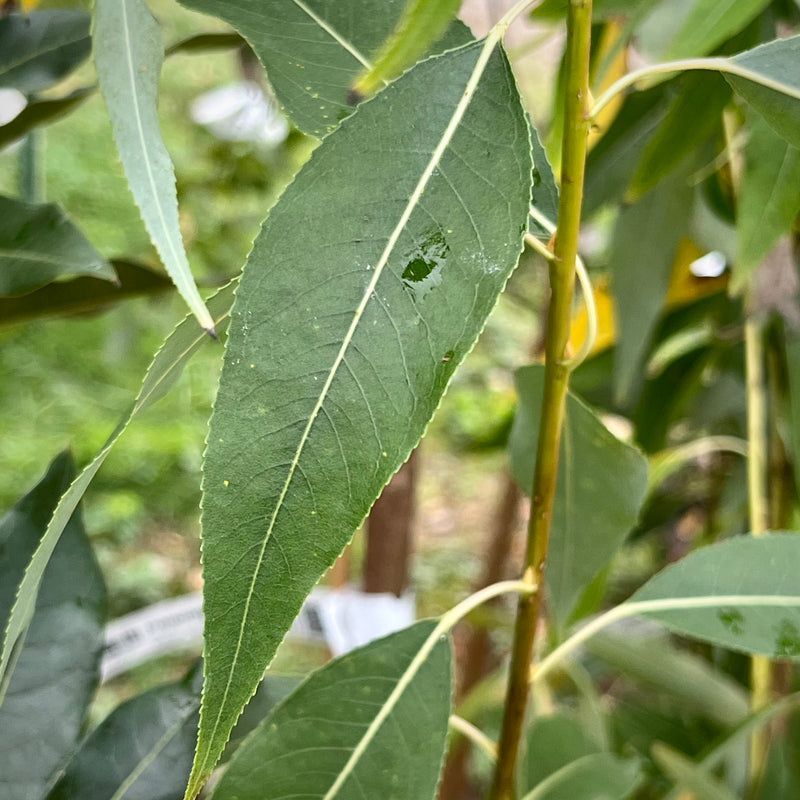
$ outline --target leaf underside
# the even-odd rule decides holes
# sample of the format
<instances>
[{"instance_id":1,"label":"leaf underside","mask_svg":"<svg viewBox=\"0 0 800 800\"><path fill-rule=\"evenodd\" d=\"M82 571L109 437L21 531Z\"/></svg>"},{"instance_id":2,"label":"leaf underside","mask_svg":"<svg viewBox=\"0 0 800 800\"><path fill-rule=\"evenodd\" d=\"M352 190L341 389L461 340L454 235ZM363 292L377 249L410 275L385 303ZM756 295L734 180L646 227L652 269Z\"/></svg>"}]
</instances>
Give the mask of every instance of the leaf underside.
<instances>
[{"instance_id":1,"label":"leaf underside","mask_svg":"<svg viewBox=\"0 0 800 800\"><path fill-rule=\"evenodd\" d=\"M531 168L528 129L508 63L500 52L494 52L448 145L435 157L483 47L476 43L421 63L369 102L324 141L272 211L256 241L237 293L223 371L210 431L203 480L203 551L206 623L206 683L192 793L214 765L234 723L310 589L343 549L380 491L420 439L454 369L471 348L519 256L530 200Z\"/></svg>"}]
</instances>

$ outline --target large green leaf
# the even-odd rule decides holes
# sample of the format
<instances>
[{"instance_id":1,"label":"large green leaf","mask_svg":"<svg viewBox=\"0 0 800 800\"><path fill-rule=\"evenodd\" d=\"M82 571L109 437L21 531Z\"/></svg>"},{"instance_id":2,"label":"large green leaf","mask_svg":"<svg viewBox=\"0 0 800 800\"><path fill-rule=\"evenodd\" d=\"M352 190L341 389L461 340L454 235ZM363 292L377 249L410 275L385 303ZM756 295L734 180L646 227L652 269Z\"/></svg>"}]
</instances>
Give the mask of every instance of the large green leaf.
<instances>
[{"instance_id":1,"label":"large green leaf","mask_svg":"<svg viewBox=\"0 0 800 800\"><path fill-rule=\"evenodd\" d=\"M79 229L69 220L60 207L54 204L33 204L0 196L0 296L13 296L25 294L58 278L80 275L88 275L114 281L117 277L112 267L94 248Z\"/></svg>"},{"instance_id":2,"label":"large green leaf","mask_svg":"<svg viewBox=\"0 0 800 800\"><path fill-rule=\"evenodd\" d=\"M88 57L91 47L89 31L90 17L85 11L61 9L51 9L22 14L11 14L0 18L0 88L14 88L27 95L49 88L64 77Z\"/></svg>"},{"instance_id":3,"label":"large green leaf","mask_svg":"<svg viewBox=\"0 0 800 800\"><path fill-rule=\"evenodd\" d=\"M614 358L614 376L615 394L619 403L629 399L637 387L637 376L663 308L680 237L688 227L692 205L692 191L683 172L676 172L632 205L623 209L615 226L610 260L618 334Z\"/></svg>"},{"instance_id":4,"label":"large green leaf","mask_svg":"<svg viewBox=\"0 0 800 800\"><path fill-rule=\"evenodd\" d=\"M523 800L595 800L625 800L631 796L641 781L641 767L639 761L635 759L624 760L608 753L597 753L584 756L555 772L524 796Z\"/></svg>"},{"instance_id":5,"label":"large green leaf","mask_svg":"<svg viewBox=\"0 0 800 800\"><path fill-rule=\"evenodd\" d=\"M53 512L46 530L26 570L4 630L2 657L0 661L0 681L6 680L13 671L12 655L27 629L33 614L42 581L42 577L65 527L89 484L119 437L125 430L132 419L163 396L176 381L183 367L192 355L209 337L199 331L191 318L186 318L165 341L149 368L136 401L120 422L100 451L64 492ZM234 284L229 284L208 301L216 324L221 325L228 319Z\"/></svg>"},{"instance_id":6,"label":"large green leaf","mask_svg":"<svg viewBox=\"0 0 800 800\"><path fill-rule=\"evenodd\" d=\"M690 12L685 18L665 56L665 60L680 59L706 55L742 29L751 21L769 4L770 0L696 0Z\"/></svg>"},{"instance_id":7,"label":"large green leaf","mask_svg":"<svg viewBox=\"0 0 800 800\"><path fill-rule=\"evenodd\" d=\"M743 171L737 205L737 244L738 256L733 269L733 289L742 289L749 276L759 265L781 236L791 231L800 209L800 149L790 145L775 132L759 114L752 112L748 114L749 132L745 152L745 167Z\"/></svg>"},{"instance_id":8,"label":"large green leaf","mask_svg":"<svg viewBox=\"0 0 800 800\"><path fill-rule=\"evenodd\" d=\"M558 626L566 624L582 592L608 563L636 522L647 488L647 462L639 451L615 438L591 409L571 393L568 397L563 432L549 554L546 572L550 610ZM531 493L544 381L544 367L530 366L517 371L519 407L511 433L510 446L512 472L524 492Z\"/></svg>"},{"instance_id":9,"label":"large green leaf","mask_svg":"<svg viewBox=\"0 0 800 800\"><path fill-rule=\"evenodd\" d=\"M204 468L203 527L206 627L206 678L193 792L213 767L233 725L308 592L348 542L380 491L418 442L454 370L472 346L518 258L527 221L532 176L528 128L510 69L503 53L478 42L421 63L367 103L322 144L271 211L249 257L237 295Z\"/></svg>"},{"instance_id":10,"label":"large green leaf","mask_svg":"<svg viewBox=\"0 0 800 800\"><path fill-rule=\"evenodd\" d=\"M322 800L361 798L390 798L394 800L434 800L445 748L451 698L451 670L450 643L445 636L429 641L436 624L427 620L345 655L314 673L251 734L235 754L212 796L216 800L277 800L291 796Z\"/></svg>"},{"instance_id":11,"label":"large green leaf","mask_svg":"<svg viewBox=\"0 0 800 800\"><path fill-rule=\"evenodd\" d=\"M48 800L180 800L192 762L200 701L202 674L199 665L186 679L160 687L137 696L119 706L85 739L47 796Z\"/></svg>"},{"instance_id":12,"label":"large green leaf","mask_svg":"<svg viewBox=\"0 0 800 800\"><path fill-rule=\"evenodd\" d=\"M642 607L636 612L661 622L676 632L736 650L767 655L776 658L799 658L800 651L800 533L776 533L761 537L740 536L696 551L676 564L661 571L633 595L629 602L635 604L649 603L653 608Z\"/></svg>"},{"instance_id":13,"label":"large green leaf","mask_svg":"<svg viewBox=\"0 0 800 800\"><path fill-rule=\"evenodd\" d=\"M800 35L766 43L729 59L729 67L723 70L726 78L740 95L761 113L774 130L794 146L800 148Z\"/></svg>"},{"instance_id":14,"label":"large green leaf","mask_svg":"<svg viewBox=\"0 0 800 800\"><path fill-rule=\"evenodd\" d=\"M83 726L86 710L98 681L105 615L105 587L83 527L79 509L71 518L47 568L28 632L15 651L16 671L0 685L0 795L5 800L38 800L51 775L71 754ZM4 619L10 603L31 551L43 536L49 515L75 471L69 454L60 455L51 465L46 476L0 523L0 578Z\"/></svg>"},{"instance_id":15,"label":"large green leaf","mask_svg":"<svg viewBox=\"0 0 800 800\"><path fill-rule=\"evenodd\" d=\"M96 0L93 32L94 54L100 86L108 108L118 150L133 195L151 238L173 282L202 327L213 334L213 322L194 283L181 236L173 166L161 136L157 112L158 81L164 54L160 29L143 0Z\"/></svg>"},{"instance_id":16,"label":"large green leaf","mask_svg":"<svg viewBox=\"0 0 800 800\"><path fill-rule=\"evenodd\" d=\"M403 11L405 0L225 0L181 0L184 6L220 17L238 30L249 43L265 67L275 94L294 124L304 132L321 137L332 130L354 110L348 99L354 81L363 70L371 67L371 59L391 34ZM435 48L440 51L466 43L471 37L466 27L459 23L451 26Z\"/></svg>"},{"instance_id":17,"label":"large green leaf","mask_svg":"<svg viewBox=\"0 0 800 800\"><path fill-rule=\"evenodd\" d=\"M49 284L20 297L0 298L0 328L37 318L92 312L103 310L121 301L132 297L169 291L173 289L173 284L164 273L134 262L113 260L111 264L117 276L117 284L91 277L81 277Z\"/></svg>"}]
</instances>

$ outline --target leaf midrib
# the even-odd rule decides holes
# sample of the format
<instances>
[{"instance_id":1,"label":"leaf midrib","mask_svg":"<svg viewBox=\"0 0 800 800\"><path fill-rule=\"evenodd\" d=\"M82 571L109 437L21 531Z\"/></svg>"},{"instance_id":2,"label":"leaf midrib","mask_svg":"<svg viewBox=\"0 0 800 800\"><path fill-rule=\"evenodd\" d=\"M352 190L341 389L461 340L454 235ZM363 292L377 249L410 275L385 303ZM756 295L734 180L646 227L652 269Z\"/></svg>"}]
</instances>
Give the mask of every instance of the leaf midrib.
<instances>
[{"instance_id":1,"label":"leaf midrib","mask_svg":"<svg viewBox=\"0 0 800 800\"><path fill-rule=\"evenodd\" d=\"M350 42L332 26L320 17L301 0L293 0L296 6L305 13L323 30L327 33L355 58L367 69L373 68L370 61Z\"/></svg>"}]
</instances>

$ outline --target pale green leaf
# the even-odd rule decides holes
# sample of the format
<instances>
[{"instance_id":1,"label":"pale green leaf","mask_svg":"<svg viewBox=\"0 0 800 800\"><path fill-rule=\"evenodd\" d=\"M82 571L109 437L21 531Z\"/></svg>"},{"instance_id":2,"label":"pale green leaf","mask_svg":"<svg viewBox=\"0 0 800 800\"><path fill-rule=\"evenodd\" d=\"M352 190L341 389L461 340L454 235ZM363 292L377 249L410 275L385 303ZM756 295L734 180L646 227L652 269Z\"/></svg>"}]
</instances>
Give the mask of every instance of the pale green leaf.
<instances>
[{"instance_id":1,"label":"pale green leaf","mask_svg":"<svg viewBox=\"0 0 800 800\"><path fill-rule=\"evenodd\" d=\"M159 687L131 699L119 706L87 736L47 796L47 800L174 800L180 796L191 766L199 711L202 674L199 666L183 680Z\"/></svg>"},{"instance_id":2,"label":"pale green leaf","mask_svg":"<svg viewBox=\"0 0 800 800\"><path fill-rule=\"evenodd\" d=\"M800 209L800 151L778 136L759 114L752 112L748 115L749 134L745 150L745 165L740 184L737 207L737 259L733 266L732 291L741 290L751 274L759 265L781 236L791 231Z\"/></svg>"},{"instance_id":3,"label":"pale green leaf","mask_svg":"<svg viewBox=\"0 0 800 800\"><path fill-rule=\"evenodd\" d=\"M614 229L610 260L612 273L615 316L618 326L617 346L614 353L614 384L617 401L622 402L631 398L638 388L637 376L663 309L679 241L689 225L692 206L692 191L683 172L676 172L630 206L622 209Z\"/></svg>"},{"instance_id":4,"label":"pale green leaf","mask_svg":"<svg viewBox=\"0 0 800 800\"><path fill-rule=\"evenodd\" d=\"M638 760L634 759L623 760L609 753L597 753L584 756L555 772L524 796L523 800L595 800L625 800L631 796L641 781L641 767Z\"/></svg>"},{"instance_id":5,"label":"pale green leaf","mask_svg":"<svg viewBox=\"0 0 800 800\"><path fill-rule=\"evenodd\" d=\"M15 296L25 294L57 279L82 275L88 275L111 281L117 280L114 269L94 248L79 229L69 220L60 207L54 204L32 204L0 195L0 296Z\"/></svg>"},{"instance_id":6,"label":"pale green leaf","mask_svg":"<svg viewBox=\"0 0 800 800\"><path fill-rule=\"evenodd\" d=\"M737 796L718 778L693 761L684 754L661 742L656 742L651 749L655 761L672 780L698 800L737 800Z\"/></svg>"},{"instance_id":7,"label":"pale green leaf","mask_svg":"<svg viewBox=\"0 0 800 800\"><path fill-rule=\"evenodd\" d=\"M14 13L0 18L0 88L14 88L27 95L49 88L63 78L89 56L91 45L89 31L90 17L85 11L68 9L46 9L24 14Z\"/></svg>"},{"instance_id":8,"label":"pale green leaf","mask_svg":"<svg viewBox=\"0 0 800 800\"><path fill-rule=\"evenodd\" d=\"M769 4L770 0L696 0L691 10L684 20L667 51L663 60L672 60L706 55L712 51L742 29L751 21Z\"/></svg>"},{"instance_id":9,"label":"pale green leaf","mask_svg":"<svg viewBox=\"0 0 800 800\"><path fill-rule=\"evenodd\" d=\"M403 12L394 30L386 42L374 56L372 65L366 69L353 86L357 96L366 97L377 91L419 60L442 36L454 18L461 4L461 0L440 0L434 3L427 0L406 0Z\"/></svg>"},{"instance_id":10,"label":"pale green leaf","mask_svg":"<svg viewBox=\"0 0 800 800\"><path fill-rule=\"evenodd\" d=\"M181 236L173 166L161 136L157 112L158 81L164 54L160 29L143 0L96 0L93 33L94 57L101 89L109 111L118 151L133 195L150 236L173 282L202 327L213 334L213 322L194 283Z\"/></svg>"},{"instance_id":11,"label":"pale green leaf","mask_svg":"<svg viewBox=\"0 0 800 800\"><path fill-rule=\"evenodd\" d=\"M57 504L44 534L28 566L20 586L10 615L5 626L2 655L0 662L0 681L6 680L13 670L12 657L17 644L25 634L33 614L42 581L42 576L65 527L89 484L105 460L112 447L134 417L165 394L177 379L186 361L209 338L199 331L191 318L186 318L165 341L149 368L136 401L120 422L103 447L66 490ZM208 301L216 325L223 324L228 317L234 285L229 284Z\"/></svg>"},{"instance_id":12,"label":"pale green leaf","mask_svg":"<svg viewBox=\"0 0 800 800\"><path fill-rule=\"evenodd\" d=\"M531 790L562 768L585 756L601 752L599 744L591 739L579 721L572 715L562 711L558 711L551 715L535 717L528 730L526 740L525 765L525 791Z\"/></svg>"},{"instance_id":13,"label":"pale green leaf","mask_svg":"<svg viewBox=\"0 0 800 800\"><path fill-rule=\"evenodd\" d=\"M206 683L192 793L197 791L219 757L234 723L310 589L343 549L389 478L406 459L426 427L456 366L472 347L520 253L530 202L531 166L527 123L505 55L478 42L421 63L366 103L323 142L269 214L246 265L237 296L204 468L203 531L206 625Z\"/></svg>"},{"instance_id":14,"label":"pale green leaf","mask_svg":"<svg viewBox=\"0 0 800 800\"><path fill-rule=\"evenodd\" d=\"M24 639L15 652L16 669L0 686L0 796L5 800L34 800L40 798L52 775L71 755L84 725L87 708L98 682L105 616L105 587L83 527L80 510L75 510L47 568L44 583ZM30 553L42 537L50 513L76 470L68 453L55 458L43 480L0 522L0 583L3 587L1 618L5 618L14 589L22 575Z\"/></svg>"},{"instance_id":15,"label":"pale green leaf","mask_svg":"<svg viewBox=\"0 0 800 800\"><path fill-rule=\"evenodd\" d=\"M585 646L588 653L602 660L617 671L625 675L651 694L655 691L667 695L671 707L685 715L704 717L726 727L734 726L742 721L748 714L748 697L741 685L702 658L675 646L667 637L650 635L626 636L608 632L600 634L588 640Z\"/></svg>"},{"instance_id":16,"label":"pale green leaf","mask_svg":"<svg viewBox=\"0 0 800 800\"><path fill-rule=\"evenodd\" d=\"M723 70L726 78L737 92L763 116L776 132L794 146L800 148L800 35L789 38L775 40L744 52L729 59L729 67Z\"/></svg>"},{"instance_id":17,"label":"pale green leaf","mask_svg":"<svg viewBox=\"0 0 800 800\"><path fill-rule=\"evenodd\" d=\"M647 462L639 451L615 438L591 409L570 393L567 403L559 462L559 469L546 574L549 600L548 607L559 628L567 622L584 589L608 563L636 522L647 488ZM531 493L544 381L544 367L532 366L517 370L517 385L520 401L511 434L510 445L512 472L524 492Z\"/></svg>"},{"instance_id":18,"label":"pale green leaf","mask_svg":"<svg viewBox=\"0 0 800 800\"><path fill-rule=\"evenodd\" d=\"M436 623L425 621L345 655L315 672L254 731L236 752L213 794L213 800L278 800L292 795L312 800L343 800L351 798L391 798L395 800L434 800L445 748L451 699L451 658L448 638L438 636L429 641Z\"/></svg>"},{"instance_id":19,"label":"pale green leaf","mask_svg":"<svg viewBox=\"0 0 800 800\"><path fill-rule=\"evenodd\" d=\"M353 84L362 71L371 67L373 57L391 34L403 11L405 0L180 0L188 8L217 16L235 27L249 43L265 67L275 94L293 123L302 131L320 137L326 135L354 110L348 98ZM465 25L454 23L435 46L438 52L466 43L471 37Z\"/></svg>"},{"instance_id":20,"label":"pale green leaf","mask_svg":"<svg viewBox=\"0 0 800 800\"><path fill-rule=\"evenodd\" d=\"M676 632L736 650L767 655L776 658L799 658L800 651L800 533L773 533L763 537L739 536L718 544L700 549L657 574L630 598L629 603L638 605L637 613L657 620Z\"/></svg>"}]
</instances>

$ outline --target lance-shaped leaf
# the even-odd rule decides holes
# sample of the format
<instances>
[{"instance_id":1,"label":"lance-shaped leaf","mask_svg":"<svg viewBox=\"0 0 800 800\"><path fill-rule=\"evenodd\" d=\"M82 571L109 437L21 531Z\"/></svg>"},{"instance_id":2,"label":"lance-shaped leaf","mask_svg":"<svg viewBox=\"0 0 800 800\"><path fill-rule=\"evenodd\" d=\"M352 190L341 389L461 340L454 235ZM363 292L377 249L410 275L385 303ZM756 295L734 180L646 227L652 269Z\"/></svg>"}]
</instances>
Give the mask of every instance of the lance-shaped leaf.
<instances>
[{"instance_id":1,"label":"lance-shaped leaf","mask_svg":"<svg viewBox=\"0 0 800 800\"><path fill-rule=\"evenodd\" d=\"M13 296L25 294L58 278L87 275L115 281L116 275L113 268L94 248L79 229L69 220L60 207L54 204L33 204L0 196L0 296Z\"/></svg>"},{"instance_id":2,"label":"lance-shaped leaf","mask_svg":"<svg viewBox=\"0 0 800 800\"><path fill-rule=\"evenodd\" d=\"M745 168L742 174L737 206L737 257L733 272L733 290L741 290L754 269L759 265L781 236L790 232L800 209L800 150L779 137L759 114L752 112L748 115L749 134L745 150Z\"/></svg>"},{"instance_id":3,"label":"lance-shaped leaf","mask_svg":"<svg viewBox=\"0 0 800 800\"><path fill-rule=\"evenodd\" d=\"M4 629L2 656L0 660L0 682L6 680L13 671L12 654L28 628L40 590L43 574L66 525L89 484L103 463L113 446L135 416L162 397L176 381L184 365L208 337L199 331L192 318L186 318L167 338L149 368L138 396L132 407L125 415L100 451L64 492L55 508L46 530L26 570ZM222 324L227 320L231 303L233 284L229 284L208 301L216 325Z\"/></svg>"},{"instance_id":4,"label":"lance-shaped leaf","mask_svg":"<svg viewBox=\"0 0 800 800\"><path fill-rule=\"evenodd\" d=\"M200 703L201 671L199 666L183 680L157 688L135 697L119 706L85 739L47 796L47 800L157 800L174 800L180 796L191 765Z\"/></svg>"},{"instance_id":5,"label":"lance-shaped leaf","mask_svg":"<svg viewBox=\"0 0 800 800\"><path fill-rule=\"evenodd\" d=\"M431 639L436 623L427 620L345 655L314 673L249 736L236 753L213 794L213 800L276 800L293 796L316 800L343 800L351 797L432 800L435 794L445 747L451 699L451 662L449 639L437 635Z\"/></svg>"},{"instance_id":6,"label":"lance-shaped leaf","mask_svg":"<svg viewBox=\"0 0 800 800\"><path fill-rule=\"evenodd\" d=\"M550 610L559 627L566 623L582 592L608 563L636 522L647 488L647 462L639 451L615 438L591 409L571 393L568 397L559 462L559 470L552 524L552 533L546 571ZM517 370L517 385L520 401L510 438L511 469L523 492L531 493L544 383L544 367L536 365Z\"/></svg>"},{"instance_id":7,"label":"lance-shaped leaf","mask_svg":"<svg viewBox=\"0 0 800 800\"><path fill-rule=\"evenodd\" d=\"M391 34L403 11L404 0L244 0L181 0L182 4L192 9L217 16L235 27L249 43L265 67L276 96L292 121L303 132L322 137L332 130L354 110L348 98L354 81L363 70L370 68L373 56ZM465 25L454 23L436 45L437 52L464 44L472 37Z\"/></svg>"},{"instance_id":8,"label":"lance-shaped leaf","mask_svg":"<svg viewBox=\"0 0 800 800\"><path fill-rule=\"evenodd\" d=\"M23 14L10 14L0 19L0 88L14 88L26 95L35 93L48 88L63 78L89 56L91 45L89 31L90 17L86 12L77 10L52 9Z\"/></svg>"},{"instance_id":9,"label":"lance-shaped leaf","mask_svg":"<svg viewBox=\"0 0 800 800\"><path fill-rule=\"evenodd\" d=\"M527 123L507 61L502 53L477 42L419 64L362 107L320 146L268 216L245 267L235 306L204 468L203 537L206 679L197 758L190 794L196 793L224 747L230 730L310 589L343 549L379 493L421 437L457 364L470 350L519 256L530 201L531 165Z\"/></svg>"},{"instance_id":10,"label":"lance-shaped leaf","mask_svg":"<svg viewBox=\"0 0 800 800\"><path fill-rule=\"evenodd\" d=\"M726 78L737 92L763 116L775 131L795 147L800 148L800 35L789 38L772 41L730 58L723 70Z\"/></svg>"},{"instance_id":11,"label":"lance-shaped leaf","mask_svg":"<svg viewBox=\"0 0 800 800\"><path fill-rule=\"evenodd\" d=\"M181 237L173 166L161 136L157 112L158 81L164 54L160 28L143 0L96 0L93 32L94 54L101 90L108 107L117 148L133 195L149 234L173 282L202 327L213 335L213 322L194 283Z\"/></svg>"},{"instance_id":12,"label":"lance-shaped leaf","mask_svg":"<svg viewBox=\"0 0 800 800\"><path fill-rule=\"evenodd\" d=\"M719 544L701 549L657 574L632 596L629 602L639 605L638 613L661 622L674 631L736 650L779 658L799 658L800 651L800 533L773 533L763 537L738 536Z\"/></svg>"},{"instance_id":13,"label":"lance-shaped leaf","mask_svg":"<svg viewBox=\"0 0 800 800\"><path fill-rule=\"evenodd\" d=\"M40 797L52 774L72 753L85 721L87 707L98 681L105 615L105 587L82 524L80 511L74 512L48 566L30 626L15 653L16 671L0 684L0 795L6 800L29 800ZM68 453L55 459L43 480L0 522L0 582L3 586L0 619L4 619L15 587L28 561L27 556L42 537L49 515L74 473L74 465Z\"/></svg>"}]
</instances>

